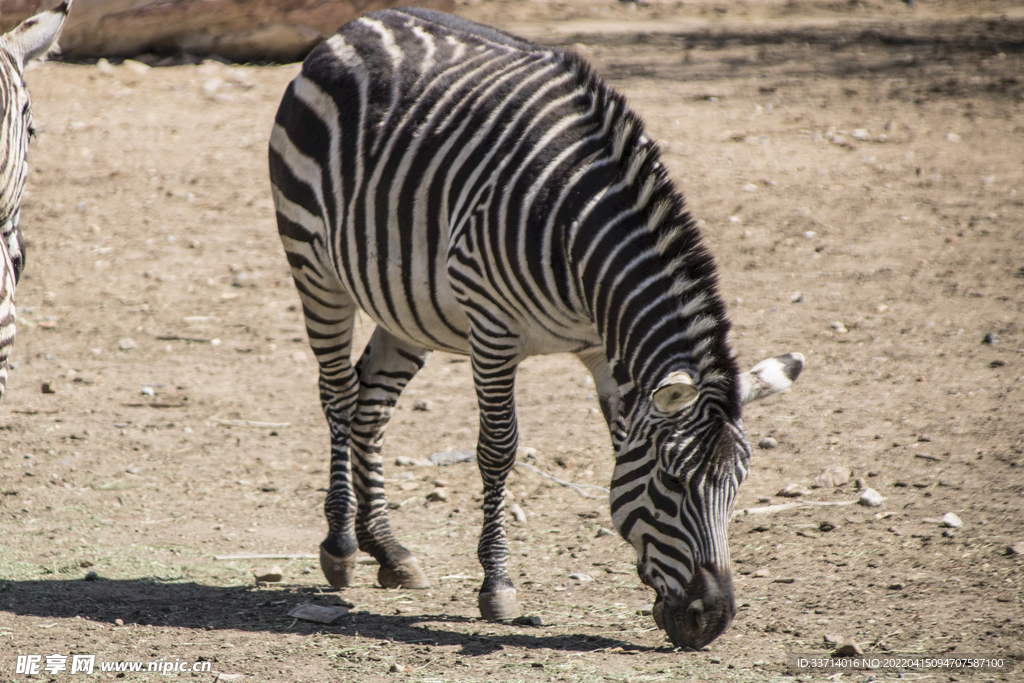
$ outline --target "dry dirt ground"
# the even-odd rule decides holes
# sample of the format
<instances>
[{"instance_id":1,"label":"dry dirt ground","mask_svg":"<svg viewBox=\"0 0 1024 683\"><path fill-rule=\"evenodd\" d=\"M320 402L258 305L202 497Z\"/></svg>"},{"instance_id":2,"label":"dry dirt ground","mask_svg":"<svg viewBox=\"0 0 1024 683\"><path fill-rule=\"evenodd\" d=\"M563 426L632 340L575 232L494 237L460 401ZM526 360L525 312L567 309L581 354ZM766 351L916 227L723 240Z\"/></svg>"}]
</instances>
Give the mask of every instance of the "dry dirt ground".
<instances>
[{"instance_id":1,"label":"dry dirt ground","mask_svg":"<svg viewBox=\"0 0 1024 683\"><path fill-rule=\"evenodd\" d=\"M28 243L27 269L18 291L19 331L8 393L0 409L0 642L0 680L30 680L16 672L16 655L93 654L99 662L207 662L211 671L170 677L254 681L764 681L826 678L788 667L787 653L825 653L829 633L856 640L869 653L970 653L1003 657L1017 673L936 670L904 673L904 680L1013 680L1024 668L1023 556L1007 550L1024 536L1024 15L1010 2L742 3L730 0L635 7L599 0L595 4L513 2L465 5L463 12L584 53L641 112L718 258L743 366L785 350L805 353L808 366L793 391L748 409L746 422L753 444L771 435L779 447L757 452L737 509L791 502L776 495L788 483L807 485L827 466L845 465L885 497L884 507L812 506L737 516L730 531L739 612L730 630L703 652L676 652L644 612L654 596L635 577L633 550L617 537L597 534L611 523L605 497L586 498L525 468L514 473L509 496L527 515L508 527L521 602L542 626L501 625L477 620L479 479L472 465L398 467L395 458L474 448L476 415L467 362L437 354L404 395L385 446L394 528L421 559L434 585L427 591L382 590L365 564L358 586L338 592L325 587L316 559L329 442L316 391L316 373L274 223L264 155L273 112L297 65L249 67L209 63L161 68L50 63L28 73L38 128L22 222ZM518 384L523 446L534 449L536 469L570 482L607 486L612 466L609 441L584 368L569 357L546 357L525 364ZM295 604L354 604L351 614L329 627L289 617ZM854 501L853 481L837 489L812 489L806 501ZM285 571L282 583L256 586L252 569L276 563ZM246 553L295 554L292 560L217 560L214 556ZM447 482L449 501L425 503L437 479ZM937 520L951 511L964 523L946 534ZM162 681L157 673L95 675ZM67 670L36 679L76 680Z\"/></svg>"}]
</instances>

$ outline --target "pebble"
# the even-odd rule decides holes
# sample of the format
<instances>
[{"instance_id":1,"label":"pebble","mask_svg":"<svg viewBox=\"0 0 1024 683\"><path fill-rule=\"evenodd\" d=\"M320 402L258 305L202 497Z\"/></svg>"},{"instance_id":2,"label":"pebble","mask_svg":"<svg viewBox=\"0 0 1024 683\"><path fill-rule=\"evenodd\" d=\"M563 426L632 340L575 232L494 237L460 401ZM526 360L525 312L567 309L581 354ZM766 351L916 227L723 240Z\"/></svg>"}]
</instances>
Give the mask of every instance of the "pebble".
<instances>
[{"instance_id":1,"label":"pebble","mask_svg":"<svg viewBox=\"0 0 1024 683\"><path fill-rule=\"evenodd\" d=\"M448 452L436 453L429 456L429 461L434 464L439 466L443 466L461 463L476 462L476 451L446 451Z\"/></svg>"},{"instance_id":2,"label":"pebble","mask_svg":"<svg viewBox=\"0 0 1024 683\"><path fill-rule=\"evenodd\" d=\"M882 507L884 499L878 492L871 488L865 488L861 493L858 501L860 505L868 507Z\"/></svg>"},{"instance_id":3,"label":"pebble","mask_svg":"<svg viewBox=\"0 0 1024 683\"><path fill-rule=\"evenodd\" d=\"M570 579L576 580L582 582L589 582L594 581L593 577L587 574L583 573L573 573L569 575Z\"/></svg>"},{"instance_id":4,"label":"pebble","mask_svg":"<svg viewBox=\"0 0 1024 683\"><path fill-rule=\"evenodd\" d=\"M832 329L836 331L836 333L840 334L844 334L848 332L847 327L840 321L835 321L831 323Z\"/></svg>"},{"instance_id":5,"label":"pebble","mask_svg":"<svg viewBox=\"0 0 1024 683\"><path fill-rule=\"evenodd\" d=\"M955 535L952 529L946 529L942 532L942 536L946 538L951 538Z\"/></svg>"},{"instance_id":6,"label":"pebble","mask_svg":"<svg viewBox=\"0 0 1024 683\"><path fill-rule=\"evenodd\" d=\"M397 456L394 462L395 466L432 466L436 463L431 462L430 460L424 459L411 458L406 456Z\"/></svg>"},{"instance_id":7,"label":"pebble","mask_svg":"<svg viewBox=\"0 0 1024 683\"><path fill-rule=\"evenodd\" d=\"M1024 542L1019 541L1009 545L1006 549L1006 555L1024 555Z\"/></svg>"},{"instance_id":8,"label":"pebble","mask_svg":"<svg viewBox=\"0 0 1024 683\"><path fill-rule=\"evenodd\" d=\"M794 498L809 494L810 492L807 488L802 485L794 483L791 483L786 485L783 489L779 491L776 495L788 498Z\"/></svg>"},{"instance_id":9,"label":"pebble","mask_svg":"<svg viewBox=\"0 0 1024 683\"><path fill-rule=\"evenodd\" d=\"M851 476L851 469L843 465L835 465L829 467L824 470L816 477L812 483L812 488L832 488L840 486L848 482Z\"/></svg>"},{"instance_id":10,"label":"pebble","mask_svg":"<svg viewBox=\"0 0 1024 683\"><path fill-rule=\"evenodd\" d=\"M834 646L839 644L843 640L841 636L836 635L832 634L825 634L823 637L823 641L825 645Z\"/></svg>"},{"instance_id":11,"label":"pebble","mask_svg":"<svg viewBox=\"0 0 1024 683\"><path fill-rule=\"evenodd\" d=\"M790 303L801 303L804 299L804 294L799 291L792 293L789 299Z\"/></svg>"},{"instance_id":12,"label":"pebble","mask_svg":"<svg viewBox=\"0 0 1024 683\"><path fill-rule=\"evenodd\" d=\"M132 349L136 348L137 344L133 339L129 338L124 338L119 341L118 344L119 349L123 351Z\"/></svg>"},{"instance_id":13,"label":"pebble","mask_svg":"<svg viewBox=\"0 0 1024 683\"><path fill-rule=\"evenodd\" d=\"M56 386L55 382L49 381L41 383L40 389L41 393L46 394L56 394Z\"/></svg>"},{"instance_id":14,"label":"pebble","mask_svg":"<svg viewBox=\"0 0 1024 683\"><path fill-rule=\"evenodd\" d=\"M836 525L831 522L827 521L822 521L819 525L818 530L824 532L829 532L837 528Z\"/></svg>"},{"instance_id":15,"label":"pebble","mask_svg":"<svg viewBox=\"0 0 1024 683\"><path fill-rule=\"evenodd\" d=\"M867 129L855 129L852 134L851 137L857 140L864 141L870 140L871 137Z\"/></svg>"},{"instance_id":16,"label":"pebble","mask_svg":"<svg viewBox=\"0 0 1024 683\"><path fill-rule=\"evenodd\" d=\"M988 333L983 337L982 343L986 344L991 345L997 344L999 341L999 337L992 333Z\"/></svg>"},{"instance_id":17,"label":"pebble","mask_svg":"<svg viewBox=\"0 0 1024 683\"><path fill-rule=\"evenodd\" d=\"M84 575L84 580L89 581L96 581L100 578L96 571L89 571Z\"/></svg>"},{"instance_id":18,"label":"pebble","mask_svg":"<svg viewBox=\"0 0 1024 683\"><path fill-rule=\"evenodd\" d=\"M114 622L116 626L124 626L124 622L122 618L117 618Z\"/></svg>"},{"instance_id":19,"label":"pebble","mask_svg":"<svg viewBox=\"0 0 1024 683\"><path fill-rule=\"evenodd\" d=\"M394 673L402 673L404 672L409 668L405 665L397 663L393 663L390 667L389 672Z\"/></svg>"},{"instance_id":20,"label":"pebble","mask_svg":"<svg viewBox=\"0 0 1024 683\"><path fill-rule=\"evenodd\" d=\"M771 503L771 499L772 500L770 496L758 496L757 498L757 502L759 503L766 504Z\"/></svg>"},{"instance_id":21,"label":"pebble","mask_svg":"<svg viewBox=\"0 0 1024 683\"><path fill-rule=\"evenodd\" d=\"M954 143L958 143L962 141L962 137L955 133L948 133L946 137L948 142Z\"/></svg>"},{"instance_id":22,"label":"pebble","mask_svg":"<svg viewBox=\"0 0 1024 683\"><path fill-rule=\"evenodd\" d=\"M426 496L426 500L433 502L445 502L449 500L449 495L448 488L436 488Z\"/></svg>"},{"instance_id":23,"label":"pebble","mask_svg":"<svg viewBox=\"0 0 1024 683\"><path fill-rule=\"evenodd\" d=\"M428 412L433 410L433 404L431 401L424 399L416 399L413 406L413 410L418 411Z\"/></svg>"},{"instance_id":24,"label":"pebble","mask_svg":"<svg viewBox=\"0 0 1024 683\"><path fill-rule=\"evenodd\" d=\"M843 657L859 656L864 654L863 650L859 644L851 640L849 640L839 645L833 654L834 656Z\"/></svg>"},{"instance_id":25,"label":"pebble","mask_svg":"<svg viewBox=\"0 0 1024 683\"><path fill-rule=\"evenodd\" d=\"M864 491L867 487L866 481L863 478L859 477L854 481L858 491Z\"/></svg>"},{"instance_id":26,"label":"pebble","mask_svg":"<svg viewBox=\"0 0 1024 683\"><path fill-rule=\"evenodd\" d=\"M943 527L951 528L958 528L963 526L963 521L954 513L950 512L943 515L942 520Z\"/></svg>"},{"instance_id":27,"label":"pebble","mask_svg":"<svg viewBox=\"0 0 1024 683\"><path fill-rule=\"evenodd\" d=\"M272 566L255 569L254 574L256 581L269 583L274 582L280 582L283 578L283 571L278 565L272 565Z\"/></svg>"},{"instance_id":28,"label":"pebble","mask_svg":"<svg viewBox=\"0 0 1024 683\"><path fill-rule=\"evenodd\" d=\"M604 527L599 527L599 528L596 534L596 538L599 538L607 536L614 536L615 532Z\"/></svg>"},{"instance_id":29,"label":"pebble","mask_svg":"<svg viewBox=\"0 0 1024 683\"><path fill-rule=\"evenodd\" d=\"M514 503L508 506L507 510L517 522L522 523L526 523L527 519L526 514L518 504Z\"/></svg>"},{"instance_id":30,"label":"pebble","mask_svg":"<svg viewBox=\"0 0 1024 683\"><path fill-rule=\"evenodd\" d=\"M759 442L759 448L766 450L774 449L778 446L778 442L774 438L770 437L766 437Z\"/></svg>"},{"instance_id":31,"label":"pebble","mask_svg":"<svg viewBox=\"0 0 1024 683\"><path fill-rule=\"evenodd\" d=\"M146 386L141 389L141 394L152 398L155 394L154 388Z\"/></svg>"},{"instance_id":32,"label":"pebble","mask_svg":"<svg viewBox=\"0 0 1024 683\"><path fill-rule=\"evenodd\" d=\"M770 571L766 568L762 568L753 572L752 576L760 578L766 578L770 576Z\"/></svg>"},{"instance_id":33,"label":"pebble","mask_svg":"<svg viewBox=\"0 0 1024 683\"><path fill-rule=\"evenodd\" d=\"M645 605L638 609L638 616L651 616L653 613L653 603Z\"/></svg>"}]
</instances>

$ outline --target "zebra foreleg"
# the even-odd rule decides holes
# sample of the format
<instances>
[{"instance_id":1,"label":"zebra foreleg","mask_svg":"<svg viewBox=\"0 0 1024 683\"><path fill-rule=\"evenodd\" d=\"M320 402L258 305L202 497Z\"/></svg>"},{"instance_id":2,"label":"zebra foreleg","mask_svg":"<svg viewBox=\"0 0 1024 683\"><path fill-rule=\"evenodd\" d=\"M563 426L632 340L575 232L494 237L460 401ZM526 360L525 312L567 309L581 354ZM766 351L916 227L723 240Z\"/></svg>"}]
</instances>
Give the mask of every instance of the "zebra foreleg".
<instances>
[{"instance_id":1,"label":"zebra foreleg","mask_svg":"<svg viewBox=\"0 0 1024 683\"><path fill-rule=\"evenodd\" d=\"M381 450L385 429L401 393L411 379L424 365L430 354L429 350L401 341L378 325L357 366L360 384L359 398L352 422L353 475L358 501L356 531L359 547L379 561L378 582L387 588L424 589L430 587L430 583L415 556L395 539L390 526L385 495Z\"/></svg>"},{"instance_id":2,"label":"zebra foreleg","mask_svg":"<svg viewBox=\"0 0 1024 683\"><path fill-rule=\"evenodd\" d=\"M521 614L514 585L508 574L507 567L509 552L504 526L504 502L506 481L514 463L518 442L518 434L514 395L514 380L520 358L509 359L506 355L511 347L505 339L480 340L474 337L471 342L471 354L480 414L480 430L477 451L478 464L483 482L483 525L478 547L478 557L486 575L478 597L481 617L495 621L514 619Z\"/></svg>"}]
</instances>

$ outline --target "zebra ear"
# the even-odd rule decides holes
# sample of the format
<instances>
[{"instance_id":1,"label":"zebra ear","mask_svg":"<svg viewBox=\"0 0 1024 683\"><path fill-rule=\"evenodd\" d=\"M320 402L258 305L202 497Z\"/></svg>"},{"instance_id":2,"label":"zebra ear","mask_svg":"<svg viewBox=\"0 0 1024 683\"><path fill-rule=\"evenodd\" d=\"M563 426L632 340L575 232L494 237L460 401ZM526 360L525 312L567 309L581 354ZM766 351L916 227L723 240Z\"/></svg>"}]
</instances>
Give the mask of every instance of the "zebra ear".
<instances>
[{"instance_id":1,"label":"zebra ear","mask_svg":"<svg viewBox=\"0 0 1024 683\"><path fill-rule=\"evenodd\" d=\"M739 376L741 401L746 404L788 389L798 377L804 366L804 356L799 353L790 353L761 361L755 367Z\"/></svg>"},{"instance_id":2,"label":"zebra ear","mask_svg":"<svg viewBox=\"0 0 1024 683\"><path fill-rule=\"evenodd\" d=\"M660 412L667 414L675 414L695 401L699 395L699 391L689 373L677 371L669 374L655 389L652 394L652 399L655 406Z\"/></svg>"},{"instance_id":3,"label":"zebra ear","mask_svg":"<svg viewBox=\"0 0 1024 683\"><path fill-rule=\"evenodd\" d=\"M65 0L61 4L49 11L35 15L27 19L9 33L3 36L6 49L23 64L33 59L42 59L52 50L63 27L73 0Z\"/></svg>"}]
</instances>

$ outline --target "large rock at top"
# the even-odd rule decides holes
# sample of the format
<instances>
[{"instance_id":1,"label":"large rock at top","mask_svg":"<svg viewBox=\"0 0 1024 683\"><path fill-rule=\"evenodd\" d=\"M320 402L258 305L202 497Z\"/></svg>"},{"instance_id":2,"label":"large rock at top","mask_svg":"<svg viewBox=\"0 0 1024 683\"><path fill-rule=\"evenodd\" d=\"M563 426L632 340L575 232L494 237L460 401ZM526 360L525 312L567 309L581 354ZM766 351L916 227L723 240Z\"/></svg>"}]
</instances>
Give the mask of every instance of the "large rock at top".
<instances>
[{"instance_id":1,"label":"large rock at top","mask_svg":"<svg viewBox=\"0 0 1024 683\"><path fill-rule=\"evenodd\" d=\"M196 55L217 55L236 60L296 61L301 59L317 44L332 34L343 24L369 11L400 5L414 5L449 11L454 8L454 0L75 0L60 41L63 54L74 58L107 56L132 56L147 52L170 54L185 52ZM0 0L0 26L4 32L34 13L48 9L59 0Z\"/></svg>"}]
</instances>

